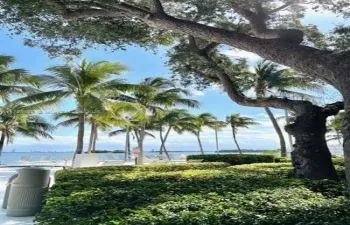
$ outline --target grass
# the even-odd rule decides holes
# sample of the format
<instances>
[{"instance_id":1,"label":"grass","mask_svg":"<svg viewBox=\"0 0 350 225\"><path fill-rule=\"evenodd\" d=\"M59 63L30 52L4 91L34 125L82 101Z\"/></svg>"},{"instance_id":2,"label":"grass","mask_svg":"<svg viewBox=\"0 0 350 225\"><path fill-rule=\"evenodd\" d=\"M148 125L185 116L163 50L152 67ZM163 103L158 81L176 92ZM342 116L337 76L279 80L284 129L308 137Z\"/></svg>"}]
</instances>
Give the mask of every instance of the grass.
<instances>
[{"instance_id":1,"label":"grass","mask_svg":"<svg viewBox=\"0 0 350 225\"><path fill-rule=\"evenodd\" d=\"M102 224L111 225L237 225L316 225L320 224L337 225L350 224L350 203L344 196L344 180L337 182L325 180L321 181L313 181L296 179L289 176L292 168L289 163L273 163L233 166L223 163L204 163L200 164L136 166L90 168L59 171L55 185L47 195L46 202L42 212L36 216L39 225L98 225ZM340 177L344 179L344 170L342 166L337 166Z\"/></svg>"}]
</instances>

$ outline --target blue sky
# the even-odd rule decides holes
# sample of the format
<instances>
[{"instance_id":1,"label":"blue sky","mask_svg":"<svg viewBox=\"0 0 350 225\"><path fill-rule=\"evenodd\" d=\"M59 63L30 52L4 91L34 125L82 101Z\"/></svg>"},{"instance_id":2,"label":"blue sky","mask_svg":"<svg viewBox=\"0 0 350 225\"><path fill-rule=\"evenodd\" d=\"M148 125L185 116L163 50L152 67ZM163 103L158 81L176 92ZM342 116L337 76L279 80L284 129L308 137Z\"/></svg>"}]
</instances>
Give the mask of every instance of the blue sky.
<instances>
[{"instance_id":1,"label":"blue sky","mask_svg":"<svg viewBox=\"0 0 350 225\"><path fill-rule=\"evenodd\" d=\"M201 108L188 110L192 113L210 112L223 121L227 115L234 113L241 113L242 115L251 117L257 120L261 124L248 129L241 129L238 134L238 139L242 148L249 149L274 149L278 148L278 140L270 122L262 109L258 108L250 108L240 106L230 100L226 95L216 88L212 87L202 92L193 90L194 98L201 102ZM91 61L105 60L112 61L121 61L130 67L131 71L121 77L131 82L138 82L147 77L156 76L169 77L170 73L164 64L166 60L165 53L165 49L161 48L155 53L138 48L131 47L124 51L110 52L102 50L89 49L83 53L82 58L86 58ZM31 48L23 45L21 36L8 37L5 30L0 30L0 41L2 48L0 54L12 55L16 57L17 61L13 66L15 68L24 68L29 70L34 74L40 74L45 73L45 69L51 65L62 63L61 59L50 59L45 52L38 48ZM73 126L72 128L58 128L53 135L55 140L43 140L39 141L21 137L16 138L14 143L6 147L4 151L10 151L14 149L17 151L28 151L32 150L51 151L71 151L75 150L76 130ZM198 148L195 137L189 134L180 135L171 134L167 146L168 150L198 150ZM321 30L326 31L330 29L336 24L343 21L330 13L326 13L322 15L318 13L309 13L304 22L307 24L311 23L318 24ZM97 144L97 149L122 149L124 144L124 136L110 138L105 134L101 134ZM219 139L220 149L235 149L231 133L229 126L219 133ZM214 150L215 146L215 141L214 132L208 129L204 129L202 136L204 148L208 151ZM159 149L159 139L146 139L145 144L146 150ZM245 52L236 52L228 50L227 54L234 56L238 55L249 57L252 63L256 60L258 56ZM60 104L56 110L65 110L74 109L74 104L72 100L66 100ZM51 119L51 114L49 112L43 115L54 123L57 123ZM283 115L283 111L279 110L274 110L275 114L279 116ZM330 90L329 96L336 95L336 91ZM89 133L89 127L87 126L86 138L87 140ZM132 146L136 146L135 142Z\"/></svg>"}]
</instances>

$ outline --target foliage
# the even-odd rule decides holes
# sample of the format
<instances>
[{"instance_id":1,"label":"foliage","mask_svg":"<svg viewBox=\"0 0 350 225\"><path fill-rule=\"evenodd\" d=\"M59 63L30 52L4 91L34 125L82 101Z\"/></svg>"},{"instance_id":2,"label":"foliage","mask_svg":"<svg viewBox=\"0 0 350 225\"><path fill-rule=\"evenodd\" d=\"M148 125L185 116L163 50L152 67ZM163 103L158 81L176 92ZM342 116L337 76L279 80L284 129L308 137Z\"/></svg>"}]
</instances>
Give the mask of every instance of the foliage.
<instances>
[{"instance_id":1,"label":"foliage","mask_svg":"<svg viewBox=\"0 0 350 225\"><path fill-rule=\"evenodd\" d=\"M189 155L187 156L187 160L199 160L203 159L203 162L225 162L230 164L231 165L240 165L244 164L261 163L267 163L274 162L274 156L272 155L251 155L245 154L247 155L237 154L225 154L221 155L215 154L208 154L204 155Z\"/></svg>"},{"instance_id":2,"label":"foliage","mask_svg":"<svg viewBox=\"0 0 350 225\"><path fill-rule=\"evenodd\" d=\"M8 103L0 108L0 129L1 133L0 146L0 154L3 149L5 143L13 143L15 136L19 134L21 135L39 140L41 137L53 139L50 133L54 130L54 126L49 123L41 117L34 114L40 111L45 104L41 103L28 105Z\"/></svg>"},{"instance_id":3,"label":"foliage","mask_svg":"<svg viewBox=\"0 0 350 225\"><path fill-rule=\"evenodd\" d=\"M198 164L170 165L131 166L74 169L58 171L56 175L57 181L46 197L46 202L41 213L37 215L36 219L39 225L65 225L73 223L77 225L94 225L98 224L115 225L182 225L186 224L197 225L287 225L314 225L318 224L341 225L350 223L350 202L342 196L344 176L341 182L325 181L305 181L289 177L292 168L290 164L254 164L229 167L225 164L197 163Z\"/></svg>"},{"instance_id":4,"label":"foliage","mask_svg":"<svg viewBox=\"0 0 350 225\"><path fill-rule=\"evenodd\" d=\"M336 158L332 158L333 164L339 166L344 166L345 165L344 162L344 157L334 157Z\"/></svg>"},{"instance_id":5,"label":"foliage","mask_svg":"<svg viewBox=\"0 0 350 225\"><path fill-rule=\"evenodd\" d=\"M254 121L254 119L247 117L242 116L239 114L233 114L229 116L227 116L226 121L231 127L234 133L237 134L238 128L247 128L251 125L258 125L258 123Z\"/></svg>"},{"instance_id":6,"label":"foliage","mask_svg":"<svg viewBox=\"0 0 350 225\"><path fill-rule=\"evenodd\" d=\"M275 157L275 162L278 163L284 163L291 162L291 159L290 159L286 157L277 157L276 159Z\"/></svg>"},{"instance_id":7,"label":"foliage","mask_svg":"<svg viewBox=\"0 0 350 225\"><path fill-rule=\"evenodd\" d=\"M342 123L344 119L345 114L344 112L340 112L333 118L330 121L327 125L327 132L335 132L332 134L327 134L327 141L336 140L338 140L341 145L342 133Z\"/></svg>"}]
</instances>

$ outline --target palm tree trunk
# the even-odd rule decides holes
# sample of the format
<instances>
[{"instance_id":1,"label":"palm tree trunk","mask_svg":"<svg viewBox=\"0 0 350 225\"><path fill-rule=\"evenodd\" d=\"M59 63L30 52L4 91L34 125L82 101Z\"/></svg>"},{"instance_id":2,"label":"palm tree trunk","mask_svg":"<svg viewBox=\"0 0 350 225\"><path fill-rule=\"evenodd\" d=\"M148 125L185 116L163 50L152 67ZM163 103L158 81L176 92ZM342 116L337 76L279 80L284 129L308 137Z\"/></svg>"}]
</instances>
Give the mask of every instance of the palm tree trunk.
<instances>
[{"instance_id":1,"label":"palm tree trunk","mask_svg":"<svg viewBox=\"0 0 350 225\"><path fill-rule=\"evenodd\" d=\"M291 153L294 149L294 146L292 145L294 145L292 137L292 135L288 133L288 137L290 146L290 151ZM288 125L290 124L290 120L288 111L286 109L285 112L286 124Z\"/></svg>"},{"instance_id":2,"label":"palm tree trunk","mask_svg":"<svg viewBox=\"0 0 350 225\"><path fill-rule=\"evenodd\" d=\"M1 158L3 150L5 143L6 136L4 131L3 133L2 131L0 141L0 165L1 163Z\"/></svg>"},{"instance_id":3,"label":"palm tree trunk","mask_svg":"<svg viewBox=\"0 0 350 225\"><path fill-rule=\"evenodd\" d=\"M239 154L242 154L242 152L236 138L236 135L233 129L232 130L233 138L239 152Z\"/></svg>"},{"instance_id":4,"label":"palm tree trunk","mask_svg":"<svg viewBox=\"0 0 350 225\"><path fill-rule=\"evenodd\" d=\"M218 131L219 130L215 129L215 133L216 143L216 152L218 155L219 151L218 137Z\"/></svg>"},{"instance_id":5,"label":"palm tree trunk","mask_svg":"<svg viewBox=\"0 0 350 225\"><path fill-rule=\"evenodd\" d=\"M200 137L200 134L199 133L196 135L200 150L200 152L203 156L204 154L204 152Z\"/></svg>"},{"instance_id":6,"label":"palm tree trunk","mask_svg":"<svg viewBox=\"0 0 350 225\"><path fill-rule=\"evenodd\" d=\"M342 145L340 132L337 130L336 129L336 133L337 139L339 144Z\"/></svg>"},{"instance_id":7,"label":"palm tree trunk","mask_svg":"<svg viewBox=\"0 0 350 225\"><path fill-rule=\"evenodd\" d=\"M94 134L95 128L94 129L95 125L95 124L93 121L91 125L91 130L89 142L88 151L89 154L92 152L93 144L95 133Z\"/></svg>"},{"instance_id":8,"label":"palm tree trunk","mask_svg":"<svg viewBox=\"0 0 350 225\"><path fill-rule=\"evenodd\" d=\"M83 146L84 142L83 140L84 138L84 134L85 116L84 112L80 113L79 114L78 128L77 145L76 150L76 154L82 154L83 150Z\"/></svg>"},{"instance_id":9,"label":"palm tree trunk","mask_svg":"<svg viewBox=\"0 0 350 225\"><path fill-rule=\"evenodd\" d=\"M166 149L165 144L169 134L172 128L170 125L164 137L163 139L162 131L160 131L160 137L161 143L160 152L161 152L165 151L164 152L166 155L169 161L170 160L171 160L170 156L167 150Z\"/></svg>"},{"instance_id":10,"label":"palm tree trunk","mask_svg":"<svg viewBox=\"0 0 350 225\"><path fill-rule=\"evenodd\" d=\"M286 149L286 145L284 137L281 129L277 121L272 112L268 107L264 107L264 109L269 117L278 136L280 141L281 157L286 157L287 155Z\"/></svg>"},{"instance_id":11,"label":"palm tree trunk","mask_svg":"<svg viewBox=\"0 0 350 225\"><path fill-rule=\"evenodd\" d=\"M163 148L164 144L163 135L162 126L160 127L159 136L161 141L161 145L159 151L159 155L162 155L163 153Z\"/></svg>"},{"instance_id":12,"label":"palm tree trunk","mask_svg":"<svg viewBox=\"0 0 350 225\"><path fill-rule=\"evenodd\" d=\"M125 150L124 161L128 161L129 159L129 127L126 127L126 135L125 146Z\"/></svg>"},{"instance_id":13,"label":"palm tree trunk","mask_svg":"<svg viewBox=\"0 0 350 225\"><path fill-rule=\"evenodd\" d=\"M139 152L140 150L139 155L137 160L137 164L142 165L144 162L144 154L143 143L145 135L145 125L141 125L140 130L138 142Z\"/></svg>"},{"instance_id":14,"label":"palm tree trunk","mask_svg":"<svg viewBox=\"0 0 350 225\"><path fill-rule=\"evenodd\" d=\"M94 132L94 136L92 148L92 152L95 152L96 148L96 144L98 137L98 127L99 126L95 125Z\"/></svg>"},{"instance_id":15,"label":"palm tree trunk","mask_svg":"<svg viewBox=\"0 0 350 225\"><path fill-rule=\"evenodd\" d=\"M72 168L74 165L75 159L77 154L82 154L83 152L83 148L84 140L83 142L84 137L85 121L85 113L83 112L79 112L78 119L78 127L77 144L76 150L75 152L72 161Z\"/></svg>"}]
</instances>

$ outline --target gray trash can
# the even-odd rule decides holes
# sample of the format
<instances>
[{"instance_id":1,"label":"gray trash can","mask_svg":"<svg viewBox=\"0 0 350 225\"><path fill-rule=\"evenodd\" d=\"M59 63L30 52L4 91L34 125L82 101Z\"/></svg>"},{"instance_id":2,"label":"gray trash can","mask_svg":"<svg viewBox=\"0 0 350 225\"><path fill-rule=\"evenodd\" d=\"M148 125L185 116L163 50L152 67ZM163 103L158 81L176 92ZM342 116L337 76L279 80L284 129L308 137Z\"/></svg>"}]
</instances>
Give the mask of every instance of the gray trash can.
<instances>
[{"instance_id":1,"label":"gray trash can","mask_svg":"<svg viewBox=\"0 0 350 225\"><path fill-rule=\"evenodd\" d=\"M9 185L8 197L7 202L7 215L17 217L34 216L38 212L40 212L43 200L44 195L49 187L50 179L50 170L42 168L37 168L33 167L31 168L26 168L18 169L18 175ZM6 206L4 201L5 208Z\"/></svg>"}]
</instances>

